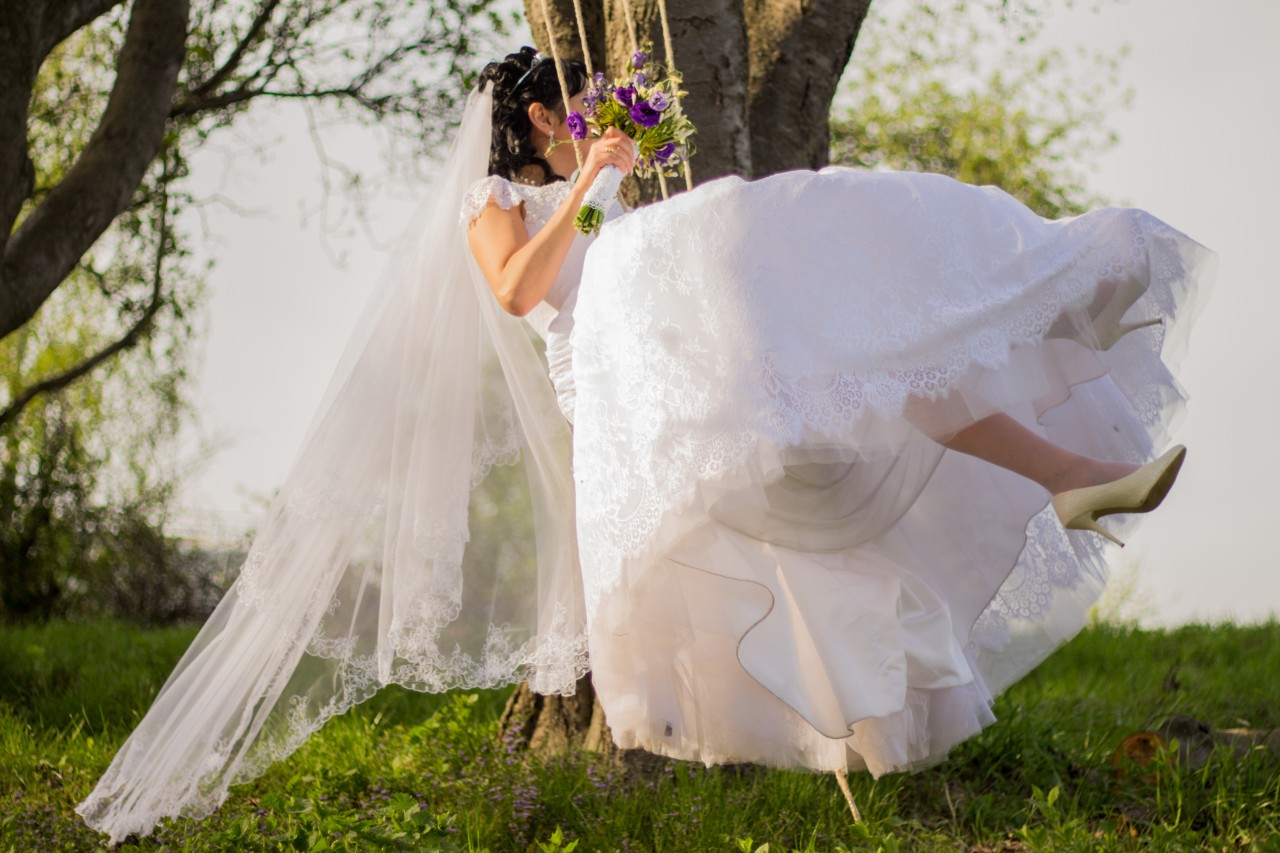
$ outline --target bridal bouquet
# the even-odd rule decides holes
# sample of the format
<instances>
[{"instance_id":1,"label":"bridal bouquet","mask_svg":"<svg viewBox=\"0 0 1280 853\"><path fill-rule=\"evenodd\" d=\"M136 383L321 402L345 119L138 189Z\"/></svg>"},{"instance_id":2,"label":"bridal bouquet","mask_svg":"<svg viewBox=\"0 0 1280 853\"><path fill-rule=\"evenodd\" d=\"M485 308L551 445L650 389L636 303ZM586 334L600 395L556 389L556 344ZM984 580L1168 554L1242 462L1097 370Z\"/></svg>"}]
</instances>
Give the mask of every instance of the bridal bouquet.
<instances>
[{"instance_id":1,"label":"bridal bouquet","mask_svg":"<svg viewBox=\"0 0 1280 853\"><path fill-rule=\"evenodd\" d=\"M674 67L669 66L661 73L649 59L648 45L631 57L625 78L609 83L603 73L597 73L585 97L585 116L571 110L567 119L574 140L602 134L608 127L616 127L631 139L637 153L635 171L641 178L660 173L665 176L676 176L676 167L693 153L691 140L696 128L681 109L679 99L688 93L680 89L682 78ZM603 222L604 211L615 198L623 176L617 167L606 166L595 178L575 219L575 227L584 234L596 233Z\"/></svg>"}]
</instances>

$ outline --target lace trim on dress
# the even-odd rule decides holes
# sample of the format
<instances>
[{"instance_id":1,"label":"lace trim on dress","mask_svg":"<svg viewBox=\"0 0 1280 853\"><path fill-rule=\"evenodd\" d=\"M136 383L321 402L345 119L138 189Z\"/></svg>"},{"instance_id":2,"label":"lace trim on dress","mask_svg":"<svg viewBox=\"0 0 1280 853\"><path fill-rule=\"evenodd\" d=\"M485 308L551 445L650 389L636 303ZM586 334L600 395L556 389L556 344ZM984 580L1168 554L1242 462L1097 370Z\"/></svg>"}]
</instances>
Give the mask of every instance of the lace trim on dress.
<instances>
[{"instance_id":1,"label":"lace trim on dress","mask_svg":"<svg viewBox=\"0 0 1280 853\"><path fill-rule=\"evenodd\" d=\"M491 200L504 210L509 209L523 201L510 181L498 175L490 175L476 182L466 193L460 213L461 222L466 225L479 215Z\"/></svg>"},{"instance_id":2,"label":"lace trim on dress","mask_svg":"<svg viewBox=\"0 0 1280 853\"><path fill-rule=\"evenodd\" d=\"M174 787L166 796L148 801L146 812L129 814L114 831L120 838L132 832L149 832L159 817L181 815L198 819L209 815L227 798L227 785L246 782L263 774L273 764L288 757L328 721L367 700L388 683L437 692L459 687L470 689L496 687L527 676L531 687L539 692L572 695L578 681L589 669L586 638L564 607L558 604L550 624L538 642L517 643L499 626L491 626L482 659L475 660L458 651L446 658L430 637L397 637L398 658L389 678L382 674L380 661L374 653L358 653L355 640L314 637L306 641L305 654L332 663L334 693L321 703L305 695L294 695L273 714L252 746L220 737L200 765L191 767L184 787ZM113 797L94 792L77 808L82 815L102 818L113 808ZM303 649L295 644L285 650L281 661L293 661ZM272 676L273 683L288 679L284 665ZM123 771L113 766L103 777L110 782ZM145 749L145 739L140 737L137 749Z\"/></svg>"},{"instance_id":3,"label":"lace trim on dress","mask_svg":"<svg viewBox=\"0 0 1280 853\"><path fill-rule=\"evenodd\" d=\"M460 213L461 222L466 225L482 213L483 209L491 200L503 209L509 209L524 202L526 227L531 234L544 226L572 188L570 182L562 180L538 186L515 183L497 175L491 175L474 183L465 196Z\"/></svg>"}]
</instances>

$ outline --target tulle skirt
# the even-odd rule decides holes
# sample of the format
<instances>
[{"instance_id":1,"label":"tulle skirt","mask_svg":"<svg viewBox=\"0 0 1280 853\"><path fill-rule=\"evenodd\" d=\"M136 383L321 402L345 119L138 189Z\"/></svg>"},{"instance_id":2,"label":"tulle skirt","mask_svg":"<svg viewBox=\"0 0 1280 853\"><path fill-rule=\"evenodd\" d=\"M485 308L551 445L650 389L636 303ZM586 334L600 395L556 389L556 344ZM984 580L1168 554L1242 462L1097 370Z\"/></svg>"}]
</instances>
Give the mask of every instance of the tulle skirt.
<instances>
[{"instance_id":1,"label":"tulle skirt","mask_svg":"<svg viewBox=\"0 0 1280 853\"><path fill-rule=\"evenodd\" d=\"M1114 460L1147 461L1161 449L1186 397L1171 372L1213 253L1144 211L1104 209L1066 220L1046 221L997 188L968 186L942 176L832 168L784 173L753 182L726 177L608 223L588 253L575 314L573 368L576 384L574 471L593 681L617 744L708 764L745 761L818 770L865 769L875 775L927 766L993 721L992 699L1081 629L1107 578L1101 536L1062 530L1041 487L995 465L944 448L939 440L991 414L1004 413L1071 451ZM1129 280L1143 286L1125 321L1162 317L1163 324L1130 332L1105 352L1093 345L1100 294ZM1142 518L1130 514L1107 520L1122 535Z\"/></svg>"}]
</instances>

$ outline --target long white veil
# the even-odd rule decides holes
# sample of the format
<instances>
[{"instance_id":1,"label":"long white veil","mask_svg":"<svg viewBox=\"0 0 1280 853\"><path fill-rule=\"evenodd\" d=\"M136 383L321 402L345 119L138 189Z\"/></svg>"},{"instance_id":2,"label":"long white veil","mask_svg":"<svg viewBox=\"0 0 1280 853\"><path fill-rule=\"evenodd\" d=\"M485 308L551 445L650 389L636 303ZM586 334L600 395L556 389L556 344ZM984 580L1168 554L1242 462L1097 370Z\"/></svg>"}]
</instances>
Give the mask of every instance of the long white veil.
<instances>
[{"instance_id":1,"label":"long white veil","mask_svg":"<svg viewBox=\"0 0 1280 853\"><path fill-rule=\"evenodd\" d=\"M524 680L541 693L571 693L588 667L585 620L574 530L570 432L525 323L501 311L465 245L460 212L467 187L487 173L493 99L488 88L473 92L444 168L354 331L285 483L272 503L235 585L218 606L91 794L76 811L116 843L132 833L148 834L162 816L205 816L225 799L229 785L252 778L295 749L323 723L392 682L425 691L495 686Z\"/></svg>"}]
</instances>

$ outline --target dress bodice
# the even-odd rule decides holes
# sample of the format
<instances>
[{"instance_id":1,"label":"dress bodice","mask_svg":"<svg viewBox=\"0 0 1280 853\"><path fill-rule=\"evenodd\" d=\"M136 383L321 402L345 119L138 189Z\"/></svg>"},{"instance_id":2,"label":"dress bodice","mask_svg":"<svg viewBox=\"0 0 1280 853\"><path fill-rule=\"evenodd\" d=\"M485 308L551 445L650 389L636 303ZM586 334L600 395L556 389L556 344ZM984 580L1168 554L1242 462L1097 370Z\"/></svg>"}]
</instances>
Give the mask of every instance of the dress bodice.
<instances>
[{"instance_id":1,"label":"dress bodice","mask_svg":"<svg viewBox=\"0 0 1280 853\"><path fill-rule=\"evenodd\" d=\"M573 421L574 389L570 341L574 310L586 252L595 237L579 234L575 238L548 295L523 318L545 342L549 375L556 391L560 407L568 420ZM465 198L461 214L464 224L479 215L490 199L506 210L523 204L525 226L531 238L543 228L570 192L572 184L568 181L559 181L539 186L516 183L494 174L472 184ZM621 207L615 202L605 214L606 221L621 215Z\"/></svg>"}]
</instances>

